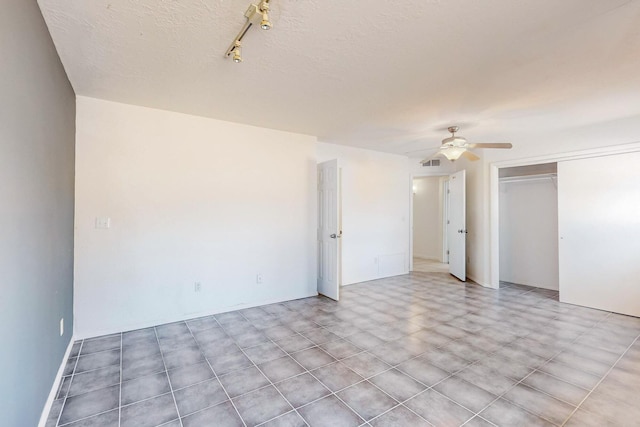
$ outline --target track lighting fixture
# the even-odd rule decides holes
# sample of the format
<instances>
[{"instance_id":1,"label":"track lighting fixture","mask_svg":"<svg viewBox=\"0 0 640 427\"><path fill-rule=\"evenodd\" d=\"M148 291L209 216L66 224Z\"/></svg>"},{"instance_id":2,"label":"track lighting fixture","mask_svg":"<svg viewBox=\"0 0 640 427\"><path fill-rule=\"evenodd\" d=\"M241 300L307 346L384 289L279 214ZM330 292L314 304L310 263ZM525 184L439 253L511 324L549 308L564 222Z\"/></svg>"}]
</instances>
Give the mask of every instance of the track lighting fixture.
<instances>
[{"instance_id":1,"label":"track lighting fixture","mask_svg":"<svg viewBox=\"0 0 640 427\"><path fill-rule=\"evenodd\" d=\"M241 49L241 42L237 39L234 44L233 54L233 62L238 63L242 62Z\"/></svg>"},{"instance_id":2,"label":"track lighting fixture","mask_svg":"<svg viewBox=\"0 0 640 427\"><path fill-rule=\"evenodd\" d=\"M269 0L262 0L257 4L250 4L245 14L246 19L245 23L231 45L226 51L225 56L229 57L233 53L233 60L237 63L242 62L241 49L241 41L251 26L258 23L263 30L268 30L272 28L272 24L269 19Z\"/></svg>"}]
</instances>

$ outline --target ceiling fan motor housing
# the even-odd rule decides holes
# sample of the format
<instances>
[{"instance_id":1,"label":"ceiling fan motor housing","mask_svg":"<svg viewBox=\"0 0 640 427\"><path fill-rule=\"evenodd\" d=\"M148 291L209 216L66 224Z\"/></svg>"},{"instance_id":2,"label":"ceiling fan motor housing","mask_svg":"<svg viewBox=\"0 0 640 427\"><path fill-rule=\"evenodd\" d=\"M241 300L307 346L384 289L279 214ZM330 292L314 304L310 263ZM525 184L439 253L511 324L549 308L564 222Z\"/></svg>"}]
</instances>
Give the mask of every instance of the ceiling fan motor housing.
<instances>
[{"instance_id":1,"label":"ceiling fan motor housing","mask_svg":"<svg viewBox=\"0 0 640 427\"><path fill-rule=\"evenodd\" d=\"M465 138L457 136L452 136L442 140L442 145L447 146L452 146L461 147L466 145L467 144L467 140Z\"/></svg>"}]
</instances>

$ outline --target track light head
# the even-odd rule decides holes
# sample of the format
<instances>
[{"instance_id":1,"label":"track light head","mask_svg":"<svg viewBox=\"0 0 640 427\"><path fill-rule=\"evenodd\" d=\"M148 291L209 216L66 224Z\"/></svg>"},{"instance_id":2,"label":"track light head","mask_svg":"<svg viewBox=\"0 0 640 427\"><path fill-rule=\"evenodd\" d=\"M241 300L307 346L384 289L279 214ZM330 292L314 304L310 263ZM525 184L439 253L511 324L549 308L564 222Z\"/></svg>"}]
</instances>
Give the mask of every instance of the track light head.
<instances>
[{"instance_id":1,"label":"track light head","mask_svg":"<svg viewBox=\"0 0 640 427\"><path fill-rule=\"evenodd\" d=\"M240 41L236 40L234 44L233 54L233 62L238 63L242 62L241 49L242 46Z\"/></svg>"},{"instance_id":2,"label":"track light head","mask_svg":"<svg viewBox=\"0 0 640 427\"><path fill-rule=\"evenodd\" d=\"M262 14L261 28L264 30L268 30L272 28L272 25L269 19L268 13L269 11L269 4L265 1L263 1L260 5L260 11Z\"/></svg>"},{"instance_id":3,"label":"track light head","mask_svg":"<svg viewBox=\"0 0 640 427\"><path fill-rule=\"evenodd\" d=\"M263 17L263 18L261 22L261 28L264 30L268 30L272 28L272 25L268 18L268 14L264 12Z\"/></svg>"}]
</instances>

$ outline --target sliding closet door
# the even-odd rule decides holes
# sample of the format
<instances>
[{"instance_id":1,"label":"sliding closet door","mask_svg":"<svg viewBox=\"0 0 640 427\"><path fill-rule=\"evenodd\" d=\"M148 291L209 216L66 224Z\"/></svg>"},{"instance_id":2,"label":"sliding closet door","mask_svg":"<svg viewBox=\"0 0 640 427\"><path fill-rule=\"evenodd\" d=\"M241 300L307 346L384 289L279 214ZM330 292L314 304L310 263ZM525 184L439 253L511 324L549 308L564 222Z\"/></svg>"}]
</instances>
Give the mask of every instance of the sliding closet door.
<instances>
[{"instance_id":1,"label":"sliding closet door","mask_svg":"<svg viewBox=\"0 0 640 427\"><path fill-rule=\"evenodd\" d=\"M558 163L559 270L560 288L560 301L629 315L640 316L640 153L631 153L568 161Z\"/></svg>"}]
</instances>

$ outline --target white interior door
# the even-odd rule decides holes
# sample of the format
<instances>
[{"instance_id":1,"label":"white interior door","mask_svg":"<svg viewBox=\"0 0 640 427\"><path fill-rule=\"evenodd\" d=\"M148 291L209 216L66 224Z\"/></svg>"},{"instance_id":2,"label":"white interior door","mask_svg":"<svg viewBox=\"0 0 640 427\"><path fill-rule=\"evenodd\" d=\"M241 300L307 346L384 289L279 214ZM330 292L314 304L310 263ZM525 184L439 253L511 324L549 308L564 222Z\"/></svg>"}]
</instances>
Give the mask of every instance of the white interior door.
<instances>
[{"instance_id":1,"label":"white interior door","mask_svg":"<svg viewBox=\"0 0 640 427\"><path fill-rule=\"evenodd\" d=\"M318 207L319 211L318 218L318 293L326 296L337 301L339 299L340 241L341 233L339 221L340 197L338 160L336 159L318 164Z\"/></svg>"},{"instance_id":2,"label":"white interior door","mask_svg":"<svg viewBox=\"0 0 640 427\"><path fill-rule=\"evenodd\" d=\"M448 232L449 210L449 180L443 180L443 186L442 191L443 197L442 204L443 208L442 223L442 247L443 251L442 256L442 262L449 265L449 251Z\"/></svg>"},{"instance_id":3,"label":"white interior door","mask_svg":"<svg viewBox=\"0 0 640 427\"><path fill-rule=\"evenodd\" d=\"M449 255L449 269L451 274L461 280L466 282L466 264L465 260L466 256L466 216L465 171L463 170L450 175L449 186L449 207L448 205L449 221L447 231L448 235Z\"/></svg>"}]
</instances>

